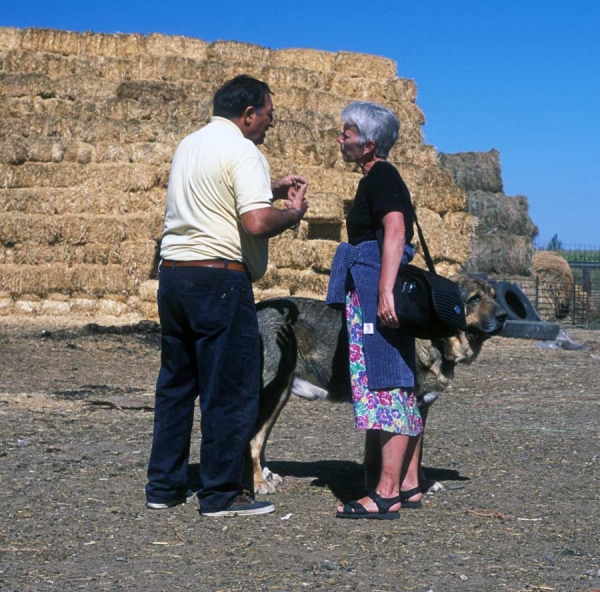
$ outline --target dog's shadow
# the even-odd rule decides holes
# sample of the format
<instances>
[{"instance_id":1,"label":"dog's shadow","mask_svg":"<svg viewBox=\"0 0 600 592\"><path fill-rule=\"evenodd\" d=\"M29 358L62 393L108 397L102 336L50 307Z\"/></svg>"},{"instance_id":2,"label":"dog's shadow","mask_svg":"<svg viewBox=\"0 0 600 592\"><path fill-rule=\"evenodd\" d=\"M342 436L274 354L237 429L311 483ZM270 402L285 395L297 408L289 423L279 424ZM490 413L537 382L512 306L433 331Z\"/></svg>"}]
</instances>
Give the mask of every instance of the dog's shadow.
<instances>
[{"instance_id":1,"label":"dog's shadow","mask_svg":"<svg viewBox=\"0 0 600 592\"><path fill-rule=\"evenodd\" d=\"M269 469L283 477L305 478L314 477L310 485L314 487L328 487L337 499L344 503L361 497L365 494L364 485L364 470L361 464L349 461L328 460L309 462L285 461L275 461L269 462ZM435 468L423 468L427 478L440 482L449 481L469 481L468 477L462 476L458 471L454 470Z\"/></svg>"}]
</instances>

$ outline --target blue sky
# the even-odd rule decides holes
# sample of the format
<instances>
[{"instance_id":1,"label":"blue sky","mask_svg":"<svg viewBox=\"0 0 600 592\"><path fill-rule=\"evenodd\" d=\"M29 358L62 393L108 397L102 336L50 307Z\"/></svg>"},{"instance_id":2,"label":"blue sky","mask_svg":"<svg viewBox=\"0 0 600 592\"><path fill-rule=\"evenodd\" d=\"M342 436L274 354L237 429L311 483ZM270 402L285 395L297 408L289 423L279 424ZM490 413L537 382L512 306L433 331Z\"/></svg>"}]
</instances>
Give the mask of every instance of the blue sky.
<instances>
[{"instance_id":1,"label":"blue sky","mask_svg":"<svg viewBox=\"0 0 600 592\"><path fill-rule=\"evenodd\" d=\"M425 141L444 152L500 150L505 194L528 196L531 216L540 229L539 243L546 244L556 232L565 244L600 245L600 46L600 3L595 0L562 2L532 0L485 2L470 0L451 2L439 0L374 0L362 3L306 0L245 3L238 0L214 2L165 1L45 2L33 1L6 3L0 15L0 26L47 27L79 31L180 34L208 40L237 40L273 48L297 47L376 54L393 59L398 63L398 76L416 79L419 104L426 116Z\"/></svg>"}]
</instances>

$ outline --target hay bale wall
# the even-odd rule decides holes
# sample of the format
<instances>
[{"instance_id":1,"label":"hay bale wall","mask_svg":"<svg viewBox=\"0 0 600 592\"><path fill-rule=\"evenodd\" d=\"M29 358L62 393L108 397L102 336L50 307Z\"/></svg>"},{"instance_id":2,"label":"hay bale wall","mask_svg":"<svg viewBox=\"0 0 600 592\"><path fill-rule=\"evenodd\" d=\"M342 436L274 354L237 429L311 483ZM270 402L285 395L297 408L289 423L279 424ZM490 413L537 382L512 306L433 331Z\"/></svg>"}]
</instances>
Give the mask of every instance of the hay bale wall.
<instances>
[{"instance_id":1,"label":"hay bale wall","mask_svg":"<svg viewBox=\"0 0 600 592\"><path fill-rule=\"evenodd\" d=\"M311 207L300 228L272 240L270 264L266 277L256 285L257 297L296 294L324 297L332 255L338 242L346 237L344 218L361 175L342 161L336 139L341 108L354 99L382 102L398 114L402 124L401 137L391 156L408 183L436 263L448 274L457 271L469 255L473 221L467 213L465 192L454 183L451 172L439 166L436 149L423 143L421 128L425 118L416 103L415 81L397 77L395 61L370 55L289 49L276 51L237 42L208 42L184 37L157 35L111 35L51 30L0 28L0 314L132 313L149 317L157 315L155 302L157 254L171 157L180 139L208 122L213 92L228 78L244 72L267 81L275 93L278 124L268 135L263 149L275 177L294 171L309 177Z\"/></svg>"},{"instance_id":2,"label":"hay bale wall","mask_svg":"<svg viewBox=\"0 0 600 592\"><path fill-rule=\"evenodd\" d=\"M475 219L475 230L472 237L471 255L465 262L463 269L470 272L484 272L498 276L513 275L531 276L534 250L533 241L539 230L529 217L527 197L523 196L508 196L503 193L500 160L500 154L496 149L488 152L473 152L450 154L440 154L440 163L453 177L457 185L466 191L467 211Z\"/></svg>"}]
</instances>

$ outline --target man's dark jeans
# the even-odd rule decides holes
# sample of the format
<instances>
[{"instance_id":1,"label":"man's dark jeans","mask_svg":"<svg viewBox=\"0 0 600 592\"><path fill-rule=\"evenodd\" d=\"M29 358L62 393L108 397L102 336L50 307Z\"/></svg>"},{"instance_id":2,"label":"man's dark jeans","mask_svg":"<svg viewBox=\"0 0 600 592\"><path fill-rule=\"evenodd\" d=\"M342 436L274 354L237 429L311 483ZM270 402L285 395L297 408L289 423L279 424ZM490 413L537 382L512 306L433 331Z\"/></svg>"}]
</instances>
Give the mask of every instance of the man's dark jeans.
<instances>
[{"instance_id":1,"label":"man's dark jeans","mask_svg":"<svg viewBox=\"0 0 600 592\"><path fill-rule=\"evenodd\" d=\"M153 444L149 463L146 496L148 502L165 502L181 497L187 490L187 471L196 396L200 398L201 421L200 476L202 483L198 496L203 511L223 510L248 484L243 483L245 456L257 422L260 384L259 331L251 282L244 272L203 267L161 267L159 274L158 306L162 332L161 370L157 379Z\"/></svg>"}]
</instances>

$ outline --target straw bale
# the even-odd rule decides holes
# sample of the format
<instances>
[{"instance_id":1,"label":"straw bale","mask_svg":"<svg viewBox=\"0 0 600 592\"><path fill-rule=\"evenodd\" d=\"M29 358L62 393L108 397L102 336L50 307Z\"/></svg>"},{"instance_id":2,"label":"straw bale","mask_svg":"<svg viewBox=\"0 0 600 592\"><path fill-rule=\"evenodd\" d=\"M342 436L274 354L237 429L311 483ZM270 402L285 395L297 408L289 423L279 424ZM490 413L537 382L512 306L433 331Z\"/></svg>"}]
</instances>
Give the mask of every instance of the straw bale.
<instances>
[{"instance_id":1,"label":"straw bale","mask_svg":"<svg viewBox=\"0 0 600 592\"><path fill-rule=\"evenodd\" d=\"M78 55L87 54L115 57L137 56L145 52L145 37L138 34L103 34L87 32L81 33L48 29L22 29L21 48L27 50L41 52L57 53L65 55Z\"/></svg>"},{"instance_id":2,"label":"straw bale","mask_svg":"<svg viewBox=\"0 0 600 592\"><path fill-rule=\"evenodd\" d=\"M254 284L254 287L261 290L272 289L272 288L281 287L281 274L279 270L271 263L270 263L264 276ZM2 289L1 284L0 289Z\"/></svg>"},{"instance_id":3,"label":"straw bale","mask_svg":"<svg viewBox=\"0 0 600 592\"><path fill-rule=\"evenodd\" d=\"M132 303L128 305L128 309L140 315L143 319L158 320L158 308L156 302L152 302L138 301L139 302Z\"/></svg>"},{"instance_id":4,"label":"straw bale","mask_svg":"<svg viewBox=\"0 0 600 592\"><path fill-rule=\"evenodd\" d=\"M309 201L310 195L318 193L334 193L345 199L354 197L358 183L363 176L359 173L353 171L354 167L347 165L343 170L337 169L324 169L323 167L308 165L303 165L299 168L294 167L294 171L307 177L309 184ZM269 157L269 163L271 167L272 177L275 178L289 174L291 165L288 161L279 159L274 157Z\"/></svg>"},{"instance_id":5,"label":"straw bale","mask_svg":"<svg viewBox=\"0 0 600 592\"><path fill-rule=\"evenodd\" d=\"M385 105L398 114L402 122L407 121L424 122L424 115L415 103L416 95L416 86L413 81L403 81L407 79L398 79L388 80L374 79L370 76L365 78L349 77L344 74L332 74L329 79L329 83L326 90L331 93L348 97L352 100L360 100L373 101Z\"/></svg>"},{"instance_id":6,"label":"straw bale","mask_svg":"<svg viewBox=\"0 0 600 592\"><path fill-rule=\"evenodd\" d=\"M500 154L497 150L493 149L487 152L466 152L451 154L440 153L440 165L450 171L458 186L468 191L479 190L494 193L502 192L503 188L499 156Z\"/></svg>"},{"instance_id":7,"label":"straw bale","mask_svg":"<svg viewBox=\"0 0 600 592\"><path fill-rule=\"evenodd\" d=\"M322 273L330 271L334 253L338 246L338 242L323 240L299 240L283 238L277 238L270 241L270 262L279 269L288 268L303 270L311 269Z\"/></svg>"},{"instance_id":8,"label":"straw bale","mask_svg":"<svg viewBox=\"0 0 600 592\"><path fill-rule=\"evenodd\" d=\"M93 164L86 166L74 164L26 163L17 167L9 165L0 165L0 181L5 188L50 187L70 187L78 185L93 186L97 191L105 193L113 191L143 191L158 186L167 187L169 167L152 166L139 164Z\"/></svg>"},{"instance_id":9,"label":"straw bale","mask_svg":"<svg viewBox=\"0 0 600 592\"><path fill-rule=\"evenodd\" d=\"M332 193L316 193L310 193L309 209L307 211L304 219L307 221L324 221L331 220L340 221L344 216L344 204L342 199L339 195Z\"/></svg>"},{"instance_id":10,"label":"straw bale","mask_svg":"<svg viewBox=\"0 0 600 592\"><path fill-rule=\"evenodd\" d=\"M19 29L10 27L0 27L0 50L10 50L19 46L20 40L21 31Z\"/></svg>"},{"instance_id":11,"label":"straw bale","mask_svg":"<svg viewBox=\"0 0 600 592\"><path fill-rule=\"evenodd\" d=\"M14 308L14 301L11 297L6 298L2 297L0 299L0 316L7 316L13 314Z\"/></svg>"},{"instance_id":12,"label":"straw bale","mask_svg":"<svg viewBox=\"0 0 600 592\"><path fill-rule=\"evenodd\" d=\"M320 221L312 222L312 221L308 223L306 235L306 240L321 240L332 241L339 243L342 239L342 229L344 225L342 221Z\"/></svg>"},{"instance_id":13,"label":"straw bale","mask_svg":"<svg viewBox=\"0 0 600 592\"><path fill-rule=\"evenodd\" d=\"M39 96L43 98L51 98L55 96L55 83L48 77L42 74L32 73L0 73L0 96L11 97L32 97Z\"/></svg>"},{"instance_id":14,"label":"straw bale","mask_svg":"<svg viewBox=\"0 0 600 592\"><path fill-rule=\"evenodd\" d=\"M265 72L266 75L265 80L275 94L276 101L278 96L282 92L290 92L290 88L294 93L297 89L322 90L326 87L327 79L323 73L305 68L303 62L299 62L292 67L270 67Z\"/></svg>"},{"instance_id":15,"label":"straw bale","mask_svg":"<svg viewBox=\"0 0 600 592\"><path fill-rule=\"evenodd\" d=\"M325 274L316 273L311 270L280 269L279 272L280 279L279 286L288 289L290 294L293 295L303 292L304 293L308 292L318 294L320 298L325 298L327 291L329 276Z\"/></svg>"},{"instance_id":16,"label":"straw bale","mask_svg":"<svg viewBox=\"0 0 600 592\"><path fill-rule=\"evenodd\" d=\"M23 139L17 139L13 141L4 141L0 142L0 163L18 165L26 161L28 157L28 153L26 143Z\"/></svg>"},{"instance_id":17,"label":"straw bale","mask_svg":"<svg viewBox=\"0 0 600 592\"><path fill-rule=\"evenodd\" d=\"M70 303L71 311L75 313L97 314L99 306L99 301L96 299L81 297L71 298Z\"/></svg>"},{"instance_id":18,"label":"straw bale","mask_svg":"<svg viewBox=\"0 0 600 592\"><path fill-rule=\"evenodd\" d=\"M40 311L39 309L40 314L56 316L64 316L70 314L71 310L70 304L67 302L63 302L52 300L43 300L41 304Z\"/></svg>"},{"instance_id":19,"label":"straw bale","mask_svg":"<svg viewBox=\"0 0 600 592\"><path fill-rule=\"evenodd\" d=\"M158 285L158 280L148 280L141 283L139 287L138 292L139 297L142 301L156 304Z\"/></svg>"},{"instance_id":20,"label":"straw bale","mask_svg":"<svg viewBox=\"0 0 600 592\"><path fill-rule=\"evenodd\" d=\"M338 52L335 57L335 61L334 68L335 72L350 77L363 77L367 74L371 79L384 80L390 78L395 78L397 73L397 65L395 61L387 58L366 54L346 52Z\"/></svg>"},{"instance_id":21,"label":"straw bale","mask_svg":"<svg viewBox=\"0 0 600 592\"><path fill-rule=\"evenodd\" d=\"M396 144L392 149L389 156L389 160L398 167L409 164L419 168L427 168L437 166L438 162L437 150L432 146L424 144Z\"/></svg>"},{"instance_id":22,"label":"straw bale","mask_svg":"<svg viewBox=\"0 0 600 592\"><path fill-rule=\"evenodd\" d=\"M58 217L41 215L30 215L17 213L17 214L8 213L0 217L0 244L9 247L29 241L38 244L54 244L60 242L61 238L61 226Z\"/></svg>"},{"instance_id":23,"label":"straw bale","mask_svg":"<svg viewBox=\"0 0 600 592\"><path fill-rule=\"evenodd\" d=\"M263 64L269 62L270 49L256 45L234 41L217 41L208 45L207 54L207 58L225 62L245 62L253 64Z\"/></svg>"},{"instance_id":24,"label":"straw bale","mask_svg":"<svg viewBox=\"0 0 600 592\"><path fill-rule=\"evenodd\" d=\"M526 236L505 234L506 235L489 234L491 235L477 235L473 237L471 256L465 264L465 271L482 272L505 275L531 275L532 261L534 251L531 238Z\"/></svg>"},{"instance_id":25,"label":"straw bale","mask_svg":"<svg viewBox=\"0 0 600 592\"><path fill-rule=\"evenodd\" d=\"M186 99L183 89L179 86L169 82L150 80L145 80L141 81L125 81L120 83L117 89L117 98L122 99L132 99L137 100L150 99L166 101L170 101Z\"/></svg>"},{"instance_id":26,"label":"straw bale","mask_svg":"<svg viewBox=\"0 0 600 592\"><path fill-rule=\"evenodd\" d=\"M538 233L538 227L530 220L527 197L523 196L509 197L502 193L492 193L481 191L468 191L467 196L467 211L478 219L477 234L503 234L507 233L527 236L533 239Z\"/></svg>"},{"instance_id":27,"label":"straw bale","mask_svg":"<svg viewBox=\"0 0 600 592\"><path fill-rule=\"evenodd\" d=\"M24 294L32 294L43 297L52 292L59 292L67 294L78 292L98 297L108 294L129 293L134 289L135 281L120 265L78 265L71 267L60 264L51 265L0 265L0 289L9 291L13 297L20 297Z\"/></svg>"},{"instance_id":28,"label":"straw bale","mask_svg":"<svg viewBox=\"0 0 600 592\"><path fill-rule=\"evenodd\" d=\"M164 207L165 195L164 188L156 187L144 192L134 192L118 191L107 193L100 193L94 187L71 187L67 188L39 187L11 189L0 189L0 211L25 214L55 214L59 215L70 214L117 214L132 213L141 214L148 212L162 215Z\"/></svg>"},{"instance_id":29,"label":"straw bale","mask_svg":"<svg viewBox=\"0 0 600 592\"><path fill-rule=\"evenodd\" d=\"M466 195L464 191L453 184L452 179L448 171L439 166L424 168L409 164L400 164L399 170L411 193L413 203L417 206L426 207L441 214L452 211L464 211L466 207Z\"/></svg>"},{"instance_id":30,"label":"straw bale","mask_svg":"<svg viewBox=\"0 0 600 592\"><path fill-rule=\"evenodd\" d=\"M0 220L0 243L7 246L29 242L44 245L63 243L71 245L82 245L87 243L102 244L118 244L128 239L140 241L154 240L162 235L162 213L110 215L71 214L62 216L52 216L29 214L6 214Z\"/></svg>"},{"instance_id":31,"label":"straw bale","mask_svg":"<svg viewBox=\"0 0 600 592\"><path fill-rule=\"evenodd\" d=\"M126 303L111 299L103 298L98 301L98 314L102 315L115 316L120 316L126 313L128 307Z\"/></svg>"},{"instance_id":32,"label":"straw bale","mask_svg":"<svg viewBox=\"0 0 600 592\"><path fill-rule=\"evenodd\" d=\"M271 51L268 57L270 67L296 68L300 64L307 70L311 70L317 72L330 72L334 70L336 61L336 53L310 49L298 49L290 48Z\"/></svg>"},{"instance_id":33,"label":"straw bale","mask_svg":"<svg viewBox=\"0 0 600 592\"><path fill-rule=\"evenodd\" d=\"M151 55L158 56L173 56L198 60L202 60L207 59L208 53L209 43L201 40L189 37L166 35L154 33L146 37L145 52Z\"/></svg>"},{"instance_id":34,"label":"straw bale","mask_svg":"<svg viewBox=\"0 0 600 592\"><path fill-rule=\"evenodd\" d=\"M13 302L13 306L12 307L16 315L35 315L40 314L42 306L42 302L39 301L21 300L20 299Z\"/></svg>"},{"instance_id":35,"label":"straw bale","mask_svg":"<svg viewBox=\"0 0 600 592\"><path fill-rule=\"evenodd\" d=\"M288 289L279 287L264 289L254 288L254 293L256 302L258 302L269 299L274 298L286 297L290 295ZM2 304L2 300L0 300L0 307ZM1 308L0 310L0 314L2 314Z\"/></svg>"}]
</instances>

